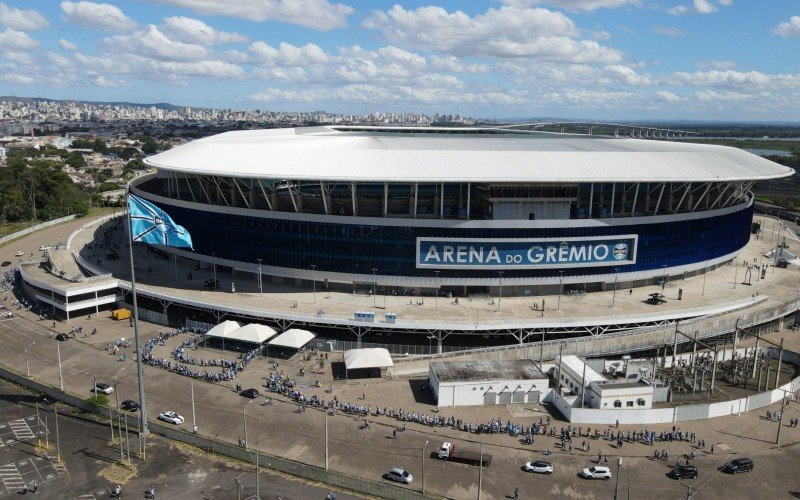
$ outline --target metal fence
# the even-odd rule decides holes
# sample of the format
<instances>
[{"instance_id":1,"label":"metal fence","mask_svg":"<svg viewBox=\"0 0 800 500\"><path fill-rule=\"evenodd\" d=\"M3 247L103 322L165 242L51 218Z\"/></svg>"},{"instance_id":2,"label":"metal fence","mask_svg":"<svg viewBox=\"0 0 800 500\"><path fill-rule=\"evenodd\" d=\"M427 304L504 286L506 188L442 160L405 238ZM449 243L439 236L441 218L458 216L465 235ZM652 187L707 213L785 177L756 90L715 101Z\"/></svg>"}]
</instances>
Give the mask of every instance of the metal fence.
<instances>
[{"instance_id":1,"label":"metal fence","mask_svg":"<svg viewBox=\"0 0 800 500\"><path fill-rule=\"evenodd\" d=\"M329 350L342 351L360 348L385 348L392 354L398 356L412 356L417 355L422 356L436 354L439 352L436 344L428 345L394 344L363 342L348 341L328 339L319 337L313 340L310 344L312 348L316 348L322 351L331 351ZM453 353L471 350L471 347L452 346L442 346L442 353Z\"/></svg>"},{"instance_id":2,"label":"metal fence","mask_svg":"<svg viewBox=\"0 0 800 500\"><path fill-rule=\"evenodd\" d=\"M65 222L69 221L75 218L75 215L72 215L56 219L38 224L17 232L8 235L4 237L0 238L0 246L1 246L11 241L26 235L45 228Z\"/></svg>"},{"instance_id":3,"label":"metal fence","mask_svg":"<svg viewBox=\"0 0 800 500\"><path fill-rule=\"evenodd\" d=\"M186 319L185 325L188 329L199 332L205 333L212 329L215 325L207 323L197 321L189 319Z\"/></svg>"}]
</instances>

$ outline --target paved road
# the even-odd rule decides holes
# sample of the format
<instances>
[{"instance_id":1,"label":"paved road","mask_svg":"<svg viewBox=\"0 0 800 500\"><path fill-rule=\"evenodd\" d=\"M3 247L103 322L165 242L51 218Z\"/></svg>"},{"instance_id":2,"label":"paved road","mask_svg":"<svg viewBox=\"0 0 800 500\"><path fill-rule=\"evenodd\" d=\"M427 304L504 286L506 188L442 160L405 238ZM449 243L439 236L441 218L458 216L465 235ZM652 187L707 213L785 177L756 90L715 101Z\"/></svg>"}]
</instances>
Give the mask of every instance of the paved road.
<instances>
[{"instance_id":1,"label":"paved road","mask_svg":"<svg viewBox=\"0 0 800 500\"><path fill-rule=\"evenodd\" d=\"M15 498L24 483L32 486L34 480L38 485L37 498L69 498L90 499L109 498L109 490L115 483L98 474L109 469L120 457L119 445L110 445L110 426L73 413L72 409L59 405L59 439L63 464L55 462L55 421L53 413L39 409L39 425L37 425L35 403L43 404L40 397L0 379L0 498ZM154 484L158 498L181 499L234 499L238 497L234 481L238 477L242 485L241 498L252 498L255 494L255 476L252 468L240 463L220 460L215 457L183 447L178 447L169 441L154 436L148 443L148 461L137 460L134 451L131 456L138 473L122 487L126 498L143 498L146 490ZM263 471L260 478L261 499L323 499L329 490ZM49 428L50 451L36 447L36 434L45 440L45 428ZM130 432L131 448L138 447L136 437ZM348 499L357 498L338 492L337 498Z\"/></svg>"}]
</instances>

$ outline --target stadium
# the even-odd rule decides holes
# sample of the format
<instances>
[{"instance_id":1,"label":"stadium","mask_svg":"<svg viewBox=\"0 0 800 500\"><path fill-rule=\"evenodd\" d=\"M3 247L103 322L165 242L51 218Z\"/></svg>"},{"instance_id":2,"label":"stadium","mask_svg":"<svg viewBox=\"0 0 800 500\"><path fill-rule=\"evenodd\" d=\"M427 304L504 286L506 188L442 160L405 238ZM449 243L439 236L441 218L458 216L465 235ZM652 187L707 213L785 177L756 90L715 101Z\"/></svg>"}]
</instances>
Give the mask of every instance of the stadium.
<instances>
[{"instance_id":1,"label":"stadium","mask_svg":"<svg viewBox=\"0 0 800 500\"><path fill-rule=\"evenodd\" d=\"M524 296L651 285L677 276L688 277L731 260L747 245L753 227L753 183L792 175L793 170L735 148L659 140L488 128L396 128L333 126L230 132L194 141L148 158L146 163L158 171L135 181L130 190L162 208L191 233L195 252L164 248L168 252L244 272L268 276L274 282L334 289L400 294L446 293L455 296L496 293L506 296Z\"/></svg>"}]
</instances>

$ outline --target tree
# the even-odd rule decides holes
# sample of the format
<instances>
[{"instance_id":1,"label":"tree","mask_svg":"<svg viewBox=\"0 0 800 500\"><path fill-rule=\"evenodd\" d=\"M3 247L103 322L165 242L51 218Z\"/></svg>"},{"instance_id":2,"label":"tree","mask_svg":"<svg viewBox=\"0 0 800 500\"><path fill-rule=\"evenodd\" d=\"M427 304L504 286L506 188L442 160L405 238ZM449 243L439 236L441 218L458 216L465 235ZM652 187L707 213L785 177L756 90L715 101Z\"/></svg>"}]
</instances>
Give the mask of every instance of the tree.
<instances>
[{"instance_id":1,"label":"tree","mask_svg":"<svg viewBox=\"0 0 800 500\"><path fill-rule=\"evenodd\" d=\"M101 153L104 154L108 153L108 147L105 141L106 140L100 139L102 138L97 138L94 142L92 148L95 152Z\"/></svg>"},{"instance_id":2,"label":"tree","mask_svg":"<svg viewBox=\"0 0 800 500\"><path fill-rule=\"evenodd\" d=\"M75 169L80 169L86 166L86 162L84 157L82 153L75 151L73 151L68 153L65 159L65 163Z\"/></svg>"}]
</instances>

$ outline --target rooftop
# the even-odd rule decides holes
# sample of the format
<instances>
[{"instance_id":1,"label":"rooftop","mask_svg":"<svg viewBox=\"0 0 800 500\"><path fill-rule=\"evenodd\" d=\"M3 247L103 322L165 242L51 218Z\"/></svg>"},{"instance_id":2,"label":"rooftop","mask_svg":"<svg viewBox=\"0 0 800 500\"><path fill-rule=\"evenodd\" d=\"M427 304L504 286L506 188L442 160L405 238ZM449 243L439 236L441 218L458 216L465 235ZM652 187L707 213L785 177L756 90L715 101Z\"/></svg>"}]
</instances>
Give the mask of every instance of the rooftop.
<instances>
[{"instance_id":1,"label":"rooftop","mask_svg":"<svg viewBox=\"0 0 800 500\"><path fill-rule=\"evenodd\" d=\"M458 382L504 380L520 380L543 379L548 378L542 372L534 361L529 359L520 359L518 360L480 360L433 362L429 364L440 382Z\"/></svg>"},{"instance_id":2,"label":"rooftop","mask_svg":"<svg viewBox=\"0 0 800 500\"><path fill-rule=\"evenodd\" d=\"M590 182L696 182L773 179L794 174L792 169L735 148L713 145L657 140L474 128L378 128L360 129L329 127L231 131L197 140L147 158L146 163L159 169L197 174L276 179L381 182L509 182L513 183L550 182L567 183Z\"/></svg>"}]
</instances>

